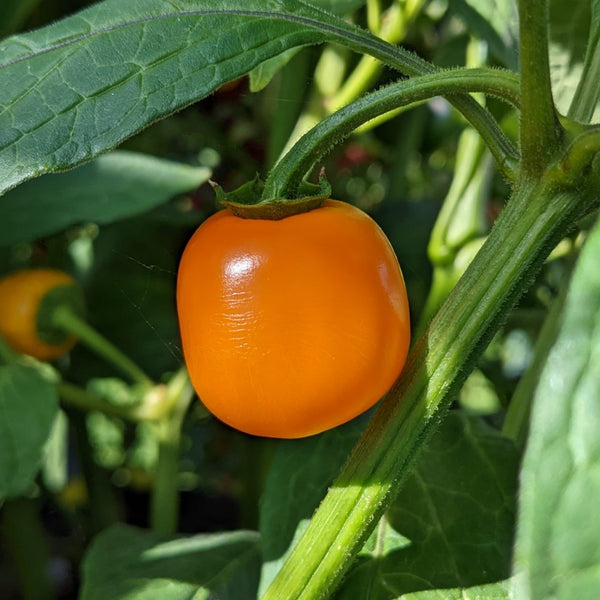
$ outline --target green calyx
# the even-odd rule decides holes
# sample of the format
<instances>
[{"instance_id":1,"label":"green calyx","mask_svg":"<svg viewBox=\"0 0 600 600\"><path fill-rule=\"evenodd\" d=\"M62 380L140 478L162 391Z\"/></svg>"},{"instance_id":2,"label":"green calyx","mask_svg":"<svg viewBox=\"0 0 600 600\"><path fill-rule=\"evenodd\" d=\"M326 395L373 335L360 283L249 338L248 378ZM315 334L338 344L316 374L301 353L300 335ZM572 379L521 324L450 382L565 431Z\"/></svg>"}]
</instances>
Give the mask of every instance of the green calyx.
<instances>
[{"instance_id":1,"label":"green calyx","mask_svg":"<svg viewBox=\"0 0 600 600\"><path fill-rule=\"evenodd\" d=\"M318 184L313 184L306 182L301 183L296 198L263 198L264 183L258 176L253 180L230 192L225 192L221 186L213 182L211 184L216 194L218 202L223 205L240 218L253 219L279 220L294 215L306 212L320 207L324 201L331 196L331 187L322 171L320 175Z\"/></svg>"},{"instance_id":2,"label":"green calyx","mask_svg":"<svg viewBox=\"0 0 600 600\"><path fill-rule=\"evenodd\" d=\"M85 303L82 289L76 284L69 285L62 285L54 287L47 292L40 303L37 314L36 325L38 336L44 342L51 345L61 345L67 338L70 334L58 324L57 315L62 311L67 310L82 318L85 316Z\"/></svg>"}]
</instances>

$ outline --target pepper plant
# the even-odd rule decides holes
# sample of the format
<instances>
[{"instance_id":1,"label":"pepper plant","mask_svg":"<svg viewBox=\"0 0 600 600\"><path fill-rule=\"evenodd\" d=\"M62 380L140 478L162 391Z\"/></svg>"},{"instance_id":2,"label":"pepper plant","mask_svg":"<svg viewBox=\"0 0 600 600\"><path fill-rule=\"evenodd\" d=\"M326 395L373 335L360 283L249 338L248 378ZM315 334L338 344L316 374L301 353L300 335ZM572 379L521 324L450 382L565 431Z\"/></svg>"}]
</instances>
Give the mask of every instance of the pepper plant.
<instances>
[{"instance_id":1,"label":"pepper plant","mask_svg":"<svg viewBox=\"0 0 600 600\"><path fill-rule=\"evenodd\" d=\"M183 598L282 599L595 598L600 594L599 482L600 384L595 366L598 349L600 231L595 223L600 191L598 107L600 4L597 0L484 0L245 0L104 0L65 17L34 1L4 4L0 50L0 270L49 265L74 272L89 306L80 316L57 310L52 324L82 341L70 354L49 365L20 354L0 338L0 514L3 552L18 574L4 577L26 598ZM302 199L334 195L375 213L397 247L412 301L413 345L401 376L375 410L333 430L301 440L263 440L233 433L213 421L194 398L178 348L173 276L186 238L214 207L203 191L212 172L225 199L289 210ZM220 490L232 476L240 515L233 524L185 527L186 511L202 514L207 505L184 506L183 492L219 478L201 469L211 445L202 446L202 435L234 444L236 467L225 467ZM67 554L57 550L39 507L52 507L86 542L72 540ZM425 223L419 251L427 246L429 262L410 263L411 236ZM131 488L149 498L147 522L132 510ZM356 146L377 169L356 178ZM393 202L397 190L423 190L432 197ZM71 565L71 579L48 578L49 565ZM415 217L428 200L435 203L435 219ZM74 481L84 486L84 496L72 503ZM201 107L211 104L212 116L227 132L217 129ZM264 143L259 153L243 143L251 138ZM528 354L511 376L518 352ZM530 344L514 345L517 330Z\"/></svg>"}]
</instances>

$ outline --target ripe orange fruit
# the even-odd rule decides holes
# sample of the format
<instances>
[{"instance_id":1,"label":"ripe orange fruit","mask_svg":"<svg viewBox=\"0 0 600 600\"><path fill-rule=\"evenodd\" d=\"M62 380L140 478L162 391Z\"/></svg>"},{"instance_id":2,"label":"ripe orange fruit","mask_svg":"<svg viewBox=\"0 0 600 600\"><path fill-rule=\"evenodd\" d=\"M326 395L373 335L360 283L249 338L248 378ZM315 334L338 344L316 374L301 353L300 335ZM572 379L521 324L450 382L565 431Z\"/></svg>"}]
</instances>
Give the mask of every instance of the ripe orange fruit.
<instances>
[{"instance_id":1,"label":"ripe orange fruit","mask_svg":"<svg viewBox=\"0 0 600 600\"><path fill-rule=\"evenodd\" d=\"M76 338L71 335L62 335L59 342L55 344L46 342L40 337L38 329L38 315L41 304L46 295L60 287L70 287L76 285L74 279L66 273L59 270L46 268L26 269L9 274L0 280L0 334L4 337L14 350L27 354L44 361L55 359L69 351L76 344Z\"/></svg>"},{"instance_id":2,"label":"ripe orange fruit","mask_svg":"<svg viewBox=\"0 0 600 600\"><path fill-rule=\"evenodd\" d=\"M378 225L360 209L339 201L328 200L319 208L278 220L243 219L225 209L206 220L193 235L182 256L178 274L177 301L183 351L193 385L203 403L217 418L246 433L267 437L294 438L315 434L346 422L371 407L386 393L403 368L410 339L409 309L403 276L393 249Z\"/></svg>"}]
</instances>

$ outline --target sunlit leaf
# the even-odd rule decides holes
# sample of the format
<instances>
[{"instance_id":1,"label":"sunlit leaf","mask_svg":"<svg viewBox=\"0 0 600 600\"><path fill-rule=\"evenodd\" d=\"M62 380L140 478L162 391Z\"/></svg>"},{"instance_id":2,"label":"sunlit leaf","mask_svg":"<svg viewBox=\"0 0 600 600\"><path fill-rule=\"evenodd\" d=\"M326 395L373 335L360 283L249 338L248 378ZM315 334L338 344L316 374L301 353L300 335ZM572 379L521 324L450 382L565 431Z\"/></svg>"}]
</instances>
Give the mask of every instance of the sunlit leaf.
<instances>
[{"instance_id":1,"label":"sunlit leaf","mask_svg":"<svg viewBox=\"0 0 600 600\"><path fill-rule=\"evenodd\" d=\"M516 559L516 571L522 574L523 588L521 597L566 600L596 599L600 593L600 523L598 517L598 506L600 499L600 378L600 271L597 266L600 253L600 228L598 224L587 240L574 274L565 307L563 325L543 371L534 399L528 444L522 468Z\"/></svg>"},{"instance_id":2,"label":"sunlit leaf","mask_svg":"<svg viewBox=\"0 0 600 600\"><path fill-rule=\"evenodd\" d=\"M95 539L84 560L81 600L156 600L190 600L194 598L217 598L221 600L246 600L256 597L260 559L257 534L253 532L238 532L197 535L170 539L155 533L123 525L115 525L102 533Z\"/></svg>"}]
</instances>

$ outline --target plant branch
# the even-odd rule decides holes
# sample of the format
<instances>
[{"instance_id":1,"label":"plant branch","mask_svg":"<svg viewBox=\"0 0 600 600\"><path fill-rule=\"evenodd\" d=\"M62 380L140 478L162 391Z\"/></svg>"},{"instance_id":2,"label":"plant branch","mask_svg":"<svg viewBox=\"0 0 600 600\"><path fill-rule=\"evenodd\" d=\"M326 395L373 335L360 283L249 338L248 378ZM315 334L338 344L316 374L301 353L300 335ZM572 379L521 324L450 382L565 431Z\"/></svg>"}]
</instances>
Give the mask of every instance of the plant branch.
<instances>
[{"instance_id":1,"label":"plant branch","mask_svg":"<svg viewBox=\"0 0 600 600\"><path fill-rule=\"evenodd\" d=\"M194 391L185 368L181 368L172 378L167 385L167 395L171 399L172 411L157 424L159 441L159 454L154 486L151 501L151 512L150 517L151 527L156 531L170 535L176 532L179 500L177 483L179 471L179 463L181 436L181 429L186 412L194 395Z\"/></svg>"},{"instance_id":2,"label":"plant branch","mask_svg":"<svg viewBox=\"0 0 600 600\"><path fill-rule=\"evenodd\" d=\"M528 176L538 176L551 161L559 146L558 122L552 95L548 51L548 27L547 0L520 0L519 5L521 79L521 124L520 128L522 160L522 174Z\"/></svg>"},{"instance_id":3,"label":"plant branch","mask_svg":"<svg viewBox=\"0 0 600 600\"><path fill-rule=\"evenodd\" d=\"M451 95L468 92L483 92L497 96L513 104L518 104L518 78L512 73L484 68L474 69L458 69L434 73L401 81L368 94L323 120L300 139L272 170L265 183L263 198L268 199L294 196L300 183L314 163L331 148L332 144L338 142L364 123L391 110L443 94ZM492 116L481 106L482 112L473 115L474 119L471 123L483 137L502 171L517 158L512 155L508 156L499 136L501 132Z\"/></svg>"},{"instance_id":4,"label":"plant branch","mask_svg":"<svg viewBox=\"0 0 600 600\"><path fill-rule=\"evenodd\" d=\"M134 381L148 387L154 386L151 379L127 356L71 310L68 306L58 306L53 315L53 324L76 336L83 343L100 356L112 364Z\"/></svg>"},{"instance_id":5,"label":"plant branch","mask_svg":"<svg viewBox=\"0 0 600 600\"><path fill-rule=\"evenodd\" d=\"M429 62L402 48L389 43L368 32L364 31L333 16L324 14L322 19L316 22L311 18L299 17L298 21L315 28L334 41L357 52L368 54L378 59L386 65L408 76L417 76L440 72L438 68ZM504 160L500 167L500 171L511 181L516 181L517 173L519 166L519 156L513 145L496 124L488 132L488 126L493 125L489 121L489 113L475 99L465 94L452 96L449 100L480 132L484 138L494 139L494 145L499 147L499 156L503 156ZM484 125L483 132L475 123ZM291 17L286 15L287 20Z\"/></svg>"}]
</instances>

